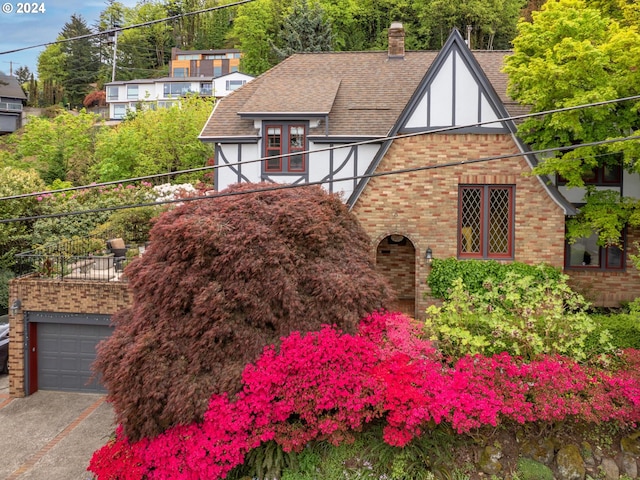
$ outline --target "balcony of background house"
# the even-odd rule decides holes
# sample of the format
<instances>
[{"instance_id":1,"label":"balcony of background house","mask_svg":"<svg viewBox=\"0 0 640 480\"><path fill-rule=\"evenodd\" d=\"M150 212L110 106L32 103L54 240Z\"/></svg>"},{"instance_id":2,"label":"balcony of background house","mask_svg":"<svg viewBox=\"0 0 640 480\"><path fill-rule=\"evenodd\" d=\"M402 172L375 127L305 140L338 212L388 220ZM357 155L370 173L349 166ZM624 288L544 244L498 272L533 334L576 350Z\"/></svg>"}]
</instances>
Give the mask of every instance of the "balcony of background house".
<instances>
[{"instance_id":1,"label":"balcony of background house","mask_svg":"<svg viewBox=\"0 0 640 480\"><path fill-rule=\"evenodd\" d=\"M19 102L4 101L0 101L0 110L2 111L17 112L21 112L23 109L23 104Z\"/></svg>"},{"instance_id":2,"label":"balcony of background house","mask_svg":"<svg viewBox=\"0 0 640 480\"><path fill-rule=\"evenodd\" d=\"M119 282L126 281L124 270L127 264L134 258L144 253L148 242L147 234L139 232L109 232L103 236L76 237L52 244L44 245L29 251L20 253L15 256L16 263L15 267L16 277L23 277L40 278L44 280L56 280L110 282Z\"/></svg>"}]
</instances>

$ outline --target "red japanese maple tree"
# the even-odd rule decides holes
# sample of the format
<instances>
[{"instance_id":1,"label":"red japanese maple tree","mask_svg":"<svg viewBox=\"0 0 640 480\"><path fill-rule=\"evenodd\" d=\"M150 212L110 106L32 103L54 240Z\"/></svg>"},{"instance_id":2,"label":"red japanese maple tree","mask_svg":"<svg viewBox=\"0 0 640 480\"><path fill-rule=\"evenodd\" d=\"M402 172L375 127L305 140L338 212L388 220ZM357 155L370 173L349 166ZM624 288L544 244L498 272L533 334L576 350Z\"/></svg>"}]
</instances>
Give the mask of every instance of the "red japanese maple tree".
<instances>
[{"instance_id":1,"label":"red japanese maple tree","mask_svg":"<svg viewBox=\"0 0 640 480\"><path fill-rule=\"evenodd\" d=\"M241 374L246 364L256 360L267 345L274 344L294 331L306 332L319 330L323 324L333 325L346 332L354 332L359 319L385 306L394 298L386 282L374 269L368 236L338 196L327 193L320 187L266 190L255 184L234 185L220 195L203 200L188 202L163 214L150 233L151 244L142 257L132 262L126 270L133 296L133 306L114 315L115 332L99 346L95 368L107 388L119 422L130 439L152 437L172 426L200 420L213 393L235 393L241 388Z\"/></svg>"}]
</instances>

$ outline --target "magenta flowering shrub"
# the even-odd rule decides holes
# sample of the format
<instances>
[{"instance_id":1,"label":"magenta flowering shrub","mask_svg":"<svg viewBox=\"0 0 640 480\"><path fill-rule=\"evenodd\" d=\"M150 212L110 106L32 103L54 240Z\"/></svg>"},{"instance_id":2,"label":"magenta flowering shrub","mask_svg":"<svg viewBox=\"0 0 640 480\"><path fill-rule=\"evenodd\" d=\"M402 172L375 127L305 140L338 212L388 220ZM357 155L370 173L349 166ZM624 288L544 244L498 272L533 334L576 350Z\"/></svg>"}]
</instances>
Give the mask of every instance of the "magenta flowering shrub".
<instances>
[{"instance_id":1,"label":"magenta flowering shrub","mask_svg":"<svg viewBox=\"0 0 640 480\"><path fill-rule=\"evenodd\" d=\"M544 356L527 363L506 353L488 357L478 355L464 357L453 364L442 362L438 352L418 335L417 326L401 314L375 313L362 321L357 335L347 335L329 326L305 335L294 333L283 339L278 349L269 346L255 363L247 366L243 375L244 389L232 401L225 395L213 395L202 422L172 428L154 438L131 443L118 431L114 440L95 453L89 468L100 479L223 479L231 469L243 463L245 455L262 442L274 440L286 451L300 451L311 440L325 440L337 444L354 439L352 435L374 419L381 419L385 426L383 433L386 443L402 447L435 423L448 422L461 434L485 425L496 425L501 422L574 421L589 422L616 421L629 424L640 422L640 352L632 350L623 351L617 361L623 366L615 372L580 365L573 360L559 356Z\"/></svg>"}]
</instances>

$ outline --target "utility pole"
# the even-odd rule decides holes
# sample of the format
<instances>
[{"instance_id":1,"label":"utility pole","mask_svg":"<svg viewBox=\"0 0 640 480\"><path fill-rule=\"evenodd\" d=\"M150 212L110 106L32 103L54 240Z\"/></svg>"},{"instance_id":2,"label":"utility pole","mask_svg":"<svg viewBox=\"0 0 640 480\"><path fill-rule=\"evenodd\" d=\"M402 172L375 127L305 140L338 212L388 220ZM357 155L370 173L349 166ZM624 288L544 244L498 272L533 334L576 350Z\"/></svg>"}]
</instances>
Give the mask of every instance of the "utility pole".
<instances>
[{"instance_id":1,"label":"utility pole","mask_svg":"<svg viewBox=\"0 0 640 480\"><path fill-rule=\"evenodd\" d=\"M114 38L113 54L112 67L112 77L111 82L115 81L116 70L117 54L118 32L119 31L115 30L113 32L109 34L110 38L112 35ZM118 28L120 26L118 25L114 25L114 28Z\"/></svg>"}]
</instances>

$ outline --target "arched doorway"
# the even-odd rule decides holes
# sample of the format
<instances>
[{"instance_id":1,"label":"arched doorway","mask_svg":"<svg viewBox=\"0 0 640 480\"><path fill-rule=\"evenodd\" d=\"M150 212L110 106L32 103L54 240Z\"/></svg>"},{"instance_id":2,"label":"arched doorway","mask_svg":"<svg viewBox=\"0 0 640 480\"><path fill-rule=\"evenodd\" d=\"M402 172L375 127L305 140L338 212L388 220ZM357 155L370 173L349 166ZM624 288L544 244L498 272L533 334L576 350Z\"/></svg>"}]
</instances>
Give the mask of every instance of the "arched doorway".
<instances>
[{"instance_id":1,"label":"arched doorway","mask_svg":"<svg viewBox=\"0 0 640 480\"><path fill-rule=\"evenodd\" d=\"M395 311L398 311L414 317L416 304L415 294L416 252L414 245L407 237L399 234L394 234L386 237L378 244L376 255L376 269L385 276L395 291L398 297L397 302L390 307Z\"/></svg>"}]
</instances>

